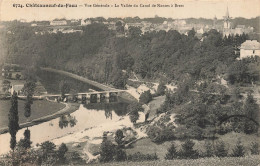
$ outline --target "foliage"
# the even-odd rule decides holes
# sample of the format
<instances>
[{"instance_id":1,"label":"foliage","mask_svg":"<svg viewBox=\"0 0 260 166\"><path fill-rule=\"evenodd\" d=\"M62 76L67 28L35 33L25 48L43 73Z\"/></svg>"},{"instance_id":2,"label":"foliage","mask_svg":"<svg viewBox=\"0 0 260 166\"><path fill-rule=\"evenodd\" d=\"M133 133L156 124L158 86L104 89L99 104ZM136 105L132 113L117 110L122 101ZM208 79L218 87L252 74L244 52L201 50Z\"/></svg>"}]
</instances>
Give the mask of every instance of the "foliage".
<instances>
[{"instance_id":1,"label":"foliage","mask_svg":"<svg viewBox=\"0 0 260 166\"><path fill-rule=\"evenodd\" d=\"M205 154L204 156L207 157L213 157L214 155L214 153L213 144L208 141L206 141L204 147L205 145L205 151L206 149Z\"/></svg>"},{"instance_id":2,"label":"foliage","mask_svg":"<svg viewBox=\"0 0 260 166\"><path fill-rule=\"evenodd\" d=\"M123 142L122 138L123 139L124 138L123 131L119 129L118 129L115 134L115 140L119 147L120 146L121 146Z\"/></svg>"},{"instance_id":3,"label":"foliage","mask_svg":"<svg viewBox=\"0 0 260 166\"><path fill-rule=\"evenodd\" d=\"M253 142L252 144L251 142L250 150L252 155L259 155L259 143L255 142Z\"/></svg>"},{"instance_id":4,"label":"foliage","mask_svg":"<svg viewBox=\"0 0 260 166\"><path fill-rule=\"evenodd\" d=\"M13 151L16 145L16 134L19 129L19 125L18 120L19 122L18 111L18 100L17 93L14 93L11 98L11 107L8 115L9 121L8 125L9 129L9 132L11 136L10 145L10 147Z\"/></svg>"},{"instance_id":5,"label":"foliage","mask_svg":"<svg viewBox=\"0 0 260 166\"><path fill-rule=\"evenodd\" d=\"M158 87L155 95L157 96L161 96L165 95L165 92L166 88L165 84L161 83L158 85Z\"/></svg>"},{"instance_id":6,"label":"foliage","mask_svg":"<svg viewBox=\"0 0 260 166\"><path fill-rule=\"evenodd\" d=\"M57 154L58 158L61 163L64 163L66 160L65 155L68 150L67 146L65 145L67 144L62 143L58 149Z\"/></svg>"},{"instance_id":7,"label":"foliage","mask_svg":"<svg viewBox=\"0 0 260 166\"><path fill-rule=\"evenodd\" d=\"M174 143L172 143L170 147L169 147L165 156L166 161L167 160L171 160L179 158L178 157L178 152Z\"/></svg>"},{"instance_id":8,"label":"foliage","mask_svg":"<svg viewBox=\"0 0 260 166\"><path fill-rule=\"evenodd\" d=\"M24 138L19 141L17 146L21 148L27 149L31 148L31 145L32 143L30 139L30 130L26 129L24 132Z\"/></svg>"},{"instance_id":9,"label":"foliage","mask_svg":"<svg viewBox=\"0 0 260 166\"><path fill-rule=\"evenodd\" d=\"M106 162L113 161L114 158L113 158L115 154L115 145L113 145L113 144L109 139L108 141L107 136L104 132L103 136L103 140L101 144L100 151L101 151L100 153L100 157L99 161L102 162Z\"/></svg>"},{"instance_id":10,"label":"foliage","mask_svg":"<svg viewBox=\"0 0 260 166\"><path fill-rule=\"evenodd\" d=\"M234 149L233 148L232 156L235 157L241 157L245 156L245 147L240 143L242 142L238 140L238 141Z\"/></svg>"},{"instance_id":11,"label":"foliage","mask_svg":"<svg viewBox=\"0 0 260 166\"><path fill-rule=\"evenodd\" d=\"M143 109L140 103L134 102L130 103L127 107L127 111L129 112L129 116L131 117L129 117L132 123L136 123L136 122L139 118L139 113L137 112L143 112Z\"/></svg>"},{"instance_id":12,"label":"foliage","mask_svg":"<svg viewBox=\"0 0 260 166\"><path fill-rule=\"evenodd\" d=\"M149 90L144 92L140 95L139 100L139 102L144 104L148 104L152 99L152 95L150 91L151 90Z\"/></svg>"},{"instance_id":13,"label":"foliage","mask_svg":"<svg viewBox=\"0 0 260 166\"><path fill-rule=\"evenodd\" d=\"M44 142L40 144L40 148L43 154L43 158L46 159L49 157L47 156L52 156L54 154L56 146L53 142L47 141Z\"/></svg>"},{"instance_id":14,"label":"foliage","mask_svg":"<svg viewBox=\"0 0 260 166\"><path fill-rule=\"evenodd\" d=\"M192 140L189 139L185 141L182 145L182 147L179 153L180 158L185 159L190 158L195 159L199 157L199 155L198 151L193 149L195 144Z\"/></svg>"},{"instance_id":15,"label":"foliage","mask_svg":"<svg viewBox=\"0 0 260 166\"><path fill-rule=\"evenodd\" d=\"M71 88L71 86L68 82L64 81L61 81L59 85L61 93L62 98L64 98L66 93L69 93Z\"/></svg>"},{"instance_id":16,"label":"foliage","mask_svg":"<svg viewBox=\"0 0 260 166\"><path fill-rule=\"evenodd\" d=\"M223 141L218 141L220 142L217 142L215 151L215 155L218 157L227 157L228 155L228 150L227 150L225 145Z\"/></svg>"}]
</instances>

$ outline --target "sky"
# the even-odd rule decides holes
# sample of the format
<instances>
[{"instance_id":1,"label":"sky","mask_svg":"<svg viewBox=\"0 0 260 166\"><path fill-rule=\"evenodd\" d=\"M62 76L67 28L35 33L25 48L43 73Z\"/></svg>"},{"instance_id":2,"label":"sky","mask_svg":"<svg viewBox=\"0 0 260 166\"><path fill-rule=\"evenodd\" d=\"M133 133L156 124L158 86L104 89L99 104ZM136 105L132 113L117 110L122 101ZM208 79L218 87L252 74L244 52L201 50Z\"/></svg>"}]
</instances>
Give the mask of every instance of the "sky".
<instances>
[{"instance_id":1,"label":"sky","mask_svg":"<svg viewBox=\"0 0 260 166\"><path fill-rule=\"evenodd\" d=\"M187 18L208 18L212 19L215 15L218 19L222 19L225 14L228 6L230 17L234 18L237 17L252 18L260 15L260 0L22 0L0 0L0 21L18 20L23 19L28 21L39 20L52 20L56 18L77 19L81 19L93 17L102 17L106 18L111 17L133 17L137 16L141 18L158 16L162 17L178 19ZM96 4L104 4L113 5L113 7L86 7L64 8L39 8L27 7L26 4L34 4L72 4L83 5L87 4L91 5ZM160 4L167 5L174 4L184 5L184 7L124 7L114 7L116 3L117 5L126 4L138 5L143 4ZM17 8L13 7L13 4L21 4L26 7L21 8Z\"/></svg>"}]
</instances>

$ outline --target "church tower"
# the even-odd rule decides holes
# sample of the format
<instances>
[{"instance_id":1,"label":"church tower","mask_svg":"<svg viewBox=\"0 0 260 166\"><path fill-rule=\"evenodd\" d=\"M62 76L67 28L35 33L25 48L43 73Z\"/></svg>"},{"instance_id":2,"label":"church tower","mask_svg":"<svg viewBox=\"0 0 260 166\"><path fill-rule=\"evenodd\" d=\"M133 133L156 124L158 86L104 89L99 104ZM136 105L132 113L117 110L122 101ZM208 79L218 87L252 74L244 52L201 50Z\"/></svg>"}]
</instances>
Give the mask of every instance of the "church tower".
<instances>
[{"instance_id":1,"label":"church tower","mask_svg":"<svg viewBox=\"0 0 260 166\"><path fill-rule=\"evenodd\" d=\"M226 16L225 14L224 19L224 29L231 29L231 24L230 19L231 19L229 15L229 11L227 6Z\"/></svg>"}]
</instances>

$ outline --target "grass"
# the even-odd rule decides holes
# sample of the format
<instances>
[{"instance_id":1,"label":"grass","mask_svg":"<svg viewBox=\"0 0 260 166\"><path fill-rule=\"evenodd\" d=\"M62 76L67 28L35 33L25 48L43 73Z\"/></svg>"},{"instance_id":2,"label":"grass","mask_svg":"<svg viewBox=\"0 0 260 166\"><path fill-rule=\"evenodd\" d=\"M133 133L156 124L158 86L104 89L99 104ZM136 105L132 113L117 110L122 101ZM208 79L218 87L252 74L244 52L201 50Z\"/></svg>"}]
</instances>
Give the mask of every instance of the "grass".
<instances>
[{"instance_id":1,"label":"grass","mask_svg":"<svg viewBox=\"0 0 260 166\"><path fill-rule=\"evenodd\" d=\"M237 157L217 158L203 158L194 160L190 159L184 160L161 160L153 161L133 162L118 162L104 163L90 164L88 165L97 166L176 166L225 166L239 166L237 165L246 166L256 166L260 164L259 156L248 156L246 157L240 157L242 158Z\"/></svg>"},{"instance_id":2,"label":"grass","mask_svg":"<svg viewBox=\"0 0 260 166\"><path fill-rule=\"evenodd\" d=\"M31 117L28 119L31 120L43 117L43 116L50 115L60 110L65 107L65 105L61 103L56 103L43 100L36 100L35 102L34 100L31 110ZM8 125L8 115L11 105L10 100L0 100L0 128L7 127ZM19 120L19 124L24 123L28 120L24 117L24 102L26 101L20 100L18 102L18 110Z\"/></svg>"},{"instance_id":3,"label":"grass","mask_svg":"<svg viewBox=\"0 0 260 166\"><path fill-rule=\"evenodd\" d=\"M133 148L129 149L126 149L127 154L132 154L138 152L140 152L144 154L151 154L155 153L158 155L159 159L164 159L164 157L167 152L167 150L170 146L172 142L173 141L167 141L161 144L157 144L153 142L148 138L145 138L140 140L133 144ZM226 146L229 150L229 154L232 153L232 150L235 146L238 140L240 140L245 148L248 156L249 154L249 149L252 142L259 142L259 137L256 135L248 135L241 133L237 133L233 132L220 136L219 135L219 139L225 142ZM204 147L205 143L205 140L200 140L202 141L197 140L193 140L195 143L194 149L198 150L199 152L203 152L205 151ZM179 148L180 150L182 142L184 141L176 140L174 142L178 150Z\"/></svg>"}]
</instances>

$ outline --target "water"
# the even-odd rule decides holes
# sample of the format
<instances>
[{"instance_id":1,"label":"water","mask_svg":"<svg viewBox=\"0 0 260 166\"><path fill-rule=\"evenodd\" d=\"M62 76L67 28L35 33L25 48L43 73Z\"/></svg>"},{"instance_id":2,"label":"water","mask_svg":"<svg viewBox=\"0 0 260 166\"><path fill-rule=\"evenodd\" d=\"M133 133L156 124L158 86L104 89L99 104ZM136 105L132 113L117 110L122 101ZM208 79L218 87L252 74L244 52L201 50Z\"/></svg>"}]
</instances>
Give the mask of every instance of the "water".
<instances>
[{"instance_id":1,"label":"water","mask_svg":"<svg viewBox=\"0 0 260 166\"><path fill-rule=\"evenodd\" d=\"M106 102L85 104L81 104L78 110L73 113L64 115L58 118L30 127L28 128L31 132L31 141L33 142L32 146L34 146L38 143L41 143L48 140L51 140L65 136L72 133L81 131L99 125L118 121L121 117L126 114L126 108L128 103L124 101L119 98L118 100ZM92 89L100 92L100 89L77 80L72 78L55 73L45 71L41 71L38 75L42 84L48 92L53 94L60 93L60 82L65 81L71 85L70 92L71 93L86 92ZM11 149L9 148L10 142L10 135L11 134L8 133L0 135L0 154L6 153ZM16 138L17 142L22 138L25 129L22 129L17 132Z\"/></svg>"},{"instance_id":2,"label":"water","mask_svg":"<svg viewBox=\"0 0 260 166\"><path fill-rule=\"evenodd\" d=\"M32 146L35 146L38 142L39 144L45 141L50 140L64 136L71 133L82 131L82 130L100 125L104 123L108 123L117 121L122 117L117 114L115 110L121 110L118 108L125 108L115 103L111 105L101 106L104 108L102 109L91 109L85 108L89 106L86 106L80 105L79 109L73 113L69 115L68 114L58 118L30 127L28 128L31 132L31 141L33 142ZM6 153L10 150L9 145L10 138L10 134L8 133L0 135L0 154ZM23 138L23 134L25 129L20 129L16 136L18 141ZM109 106L109 109L105 109Z\"/></svg>"}]
</instances>

